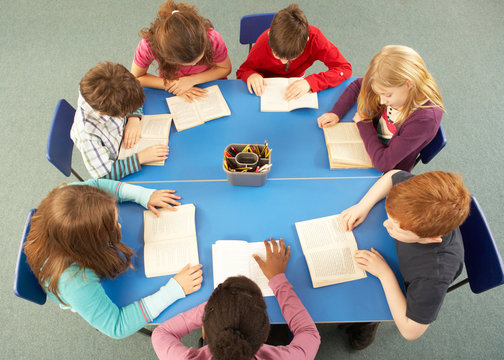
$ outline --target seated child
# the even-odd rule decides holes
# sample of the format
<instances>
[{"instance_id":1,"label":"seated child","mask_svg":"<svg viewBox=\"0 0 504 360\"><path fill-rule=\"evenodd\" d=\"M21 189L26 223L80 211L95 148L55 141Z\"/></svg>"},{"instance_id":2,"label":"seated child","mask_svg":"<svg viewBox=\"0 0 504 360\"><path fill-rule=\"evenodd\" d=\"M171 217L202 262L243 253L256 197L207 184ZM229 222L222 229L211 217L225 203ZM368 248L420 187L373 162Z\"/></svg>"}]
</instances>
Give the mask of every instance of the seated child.
<instances>
[{"instance_id":1,"label":"seated child","mask_svg":"<svg viewBox=\"0 0 504 360\"><path fill-rule=\"evenodd\" d=\"M328 40L318 28L309 24L304 14L299 8L297 4L292 4L281 10L275 15L270 28L260 35L250 52L245 62L241 65L236 74L238 78L246 82L250 93L254 92L258 96L262 95L265 84L264 77L302 77L307 69L317 60L323 62L329 69L325 72L310 75L289 85L285 94L286 100L296 99L309 92L317 92L330 87L335 87L350 77L352 73L352 67L339 51L337 47Z\"/></svg>"},{"instance_id":2,"label":"seated child","mask_svg":"<svg viewBox=\"0 0 504 360\"><path fill-rule=\"evenodd\" d=\"M109 62L102 62L87 72L80 82L78 104L70 135L76 147L80 150L84 163L92 178L104 178L117 180L141 170L141 164L166 160L169 150L167 145L154 145L122 160L117 159L121 142L127 148L131 148L137 143L141 133L141 127L140 123L142 114L141 108L145 97L143 90L136 78L122 65Z\"/></svg>"},{"instance_id":3,"label":"seated child","mask_svg":"<svg viewBox=\"0 0 504 360\"><path fill-rule=\"evenodd\" d=\"M357 100L358 110L353 119L356 123L366 149L376 169L383 172L395 169L411 171L421 150L434 138L439 128L443 111L442 97L436 84L419 54L409 47L389 44L373 57L364 77L351 83L335 104L331 112L324 114L318 118L318 123L321 128L335 125Z\"/></svg>"},{"instance_id":4,"label":"seated child","mask_svg":"<svg viewBox=\"0 0 504 360\"><path fill-rule=\"evenodd\" d=\"M189 101L205 96L206 90L194 86L196 85L214 80L225 78L231 71L231 63L227 52L227 48L221 36L214 28L209 20L200 16L196 7L187 3L176 3L172 0L168 0L160 6L157 17L151 24L150 28L145 28L140 31L141 40L135 52L131 71L139 80L142 86L163 89L182 97ZM158 64L159 76L152 75L147 72L150 65L155 59Z\"/></svg>"},{"instance_id":5,"label":"seated child","mask_svg":"<svg viewBox=\"0 0 504 360\"><path fill-rule=\"evenodd\" d=\"M422 336L432 322L435 321L449 286L462 272L464 260L464 248L459 227L469 215L471 199L468 189L463 185L462 178L453 174L439 171L429 172L415 176L404 171L392 170L383 175L371 188L359 203L342 212L343 225L348 232L362 223L373 206L386 196L385 207L389 218L382 224L395 241L399 265L406 291L404 295L393 272L377 250L357 250L354 256L359 267L380 279L395 323L404 338L414 340ZM372 342L378 323L361 325L352 324L350 343L356 349L363 349Z\"/></svg>"},{"instance_id":6,"label":"seated child","mask_svg":"<svg viewBox=\"0 0 504 360\"><path fill-rule=\"evenodd\" d=\"M275 359L314 359L320 344L320 337L318 331L309 314L300 301L284 274L290 254L290 247L286 248L283 239L280 239L280 246L272 238L270 242L264 241L266 248L266 262L256 255L253 255L267 279L279 303L282 314L294 336L290 344L286 346L273 346L264 344L267 338L270 327L266 306L260 289L254 282L244 276L230 277L216 288L207 302L166 321L155 329L152 336L152 343L159 359L213 359L226 360ZM180 339L192 331L201 327L206 345L198 349L188 348L181 343Z\"/></svg>"},{"instance_id":7,"label":"seated child","mask_svg":"<svg viewBox=\"0 0 504 360\"><path fill-rule=\"evenodd\" d=\"M152 190L141 187L104 179L93 179L86 182L57 187L41 202L31 221L31 227L24 248L29 265L50 298L64 308L69 308L80 315L91 325L103 333L113 338L124 338L136 332L157 317L164 309L177 300L198 290L202 281L201 265L185 267L156 292L124 307L117 307L106 294L100 282L103 278L113 278L131 267L131 258L134 254L133 250L121 242L121 226L118 222L116 201L134 201L149 209L159 216L156 206L169 208L170 204L179 205L174 199L173 190Z\"/></svg>"}]
</instances>

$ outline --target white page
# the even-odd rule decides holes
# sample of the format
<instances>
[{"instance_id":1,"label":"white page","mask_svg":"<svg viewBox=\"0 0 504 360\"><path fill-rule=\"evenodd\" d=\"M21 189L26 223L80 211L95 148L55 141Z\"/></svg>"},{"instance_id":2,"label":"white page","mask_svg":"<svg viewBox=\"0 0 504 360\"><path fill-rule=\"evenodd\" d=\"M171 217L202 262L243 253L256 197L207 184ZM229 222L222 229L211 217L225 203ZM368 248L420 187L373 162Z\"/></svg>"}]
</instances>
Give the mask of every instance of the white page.
<instances>
[{"instance_id":1,"label":"white page","mask_svg":"<svg viewBox=\"0 0 504 360\"><path fill-rule=\"evenodd\" d=\"M255 253L265 259L265 248L263 242L253 243L248 243L244 241L234 240L218 240L212 247L212 251L214 278L214 288L231 276L237 276L242 275L247 277L256 283L260 288L264 296L273 296L273 292L268 285L268 281L251 255Z\"/></svg>"},{"instance_id":2,"label":"white page","mask_svg":"<svg viewBox=\"0 0 504 360\"><path fill-rule=\"evenodd\" d=\"M161 209L159 218L154 215L151 211L144 211L144 233L149 242L161 241L196 235L195 224L195 208L193 204L185 204L177 207L177 211L171 211L167 209Z\"/></svg>"},{"instance_id":3,"label":"white page","mask_svg":"<svg viewBox=\"0 0 504 360\"><path fill-rule=\"evenodd\" d=\"M157 115L143 115L141 122L142 126L141 138L168 138L171 124L172 116L169 114L159 114Z\"/></svg>"},{"instance_id":4,"label":"white page","mask_svg":"<svg viewBox=\"0 0 504 360\"><path fill-rule=\"evenodd\" d=\"M365 166L372 167L372 162L367 152L363 143L343 143L339 144L335 143L328 144L330 156L331 157L330 161L337 161L339 160L344 163L348 163L352 164Z\"/></svg>"},{"instance_id":5,"label":"white page","mask_svg":"<svg viewBox=\"0 0 504 360\"><path fill-rule=\"evenodd\" d=\"M176 240L159 241L145 244L144 251L145 267L146 277L150 277L174 274L178 273L183 267L189 263L192 266L199 264L199 259L197 249L197 241L195 236Z\"/></svg>"},{"instance_id":6,"label":"white page","mask_svg":"<svg viewBox=\"0 0 504 360\"><path fill-rule=\"evenodd\" d=\"M195 105L186 101L182 98L175 96L166 99L168 105L178 132L204 123L199 117Z\"/></svg>"},{"instance_id":7,"label":"white page","mask_svg":"<svg viewBox=\"0 0 504 360\"><path fill-rule=\"evenodd\" d=\"M206 88L207 92L206 97L201 98L195 102L198 111L200 116L203 121L207 121L229 115L231 114L226 102L221 93L217 85L214 85Z\"/></svg>"},{"instance_id":8,"label":"white page","mask_svg":"<svg viewBox=\"0 0 504 360\"><path fill-rule=\"evenodd\" d=\"M292 100L289 101L289 111L299 108L313 108L318 109L318 97L317 93L309 92L298 99ZM288 81L289 85L299 80L301 80L304 78L296 78L292 77L294 78L289 78Z\"/></svg>"},{"instance_id":9,"label":"white page","mask_svg":"<svg viewBox=\"0 0 504 360\"><path fill-rule=\"evenodd\" d=\"M330 127L324 128L324 132L326 139L326 143L362 143L359 131L355 123L338 123L335 125Z\"/></svg>"},{"instance_id":10,"label":"white page","mask_svg":"<svg viewBox=\"0 0 504 360\"><path fill-rule=\"evenodd\" d=\"M284 99L284 95L288 85L288 80L284 78L265 78L266 85L264 88L263 93L261 97L261 112L289 112L289 106L288 102Z\"/></svg>"}]
</instances>

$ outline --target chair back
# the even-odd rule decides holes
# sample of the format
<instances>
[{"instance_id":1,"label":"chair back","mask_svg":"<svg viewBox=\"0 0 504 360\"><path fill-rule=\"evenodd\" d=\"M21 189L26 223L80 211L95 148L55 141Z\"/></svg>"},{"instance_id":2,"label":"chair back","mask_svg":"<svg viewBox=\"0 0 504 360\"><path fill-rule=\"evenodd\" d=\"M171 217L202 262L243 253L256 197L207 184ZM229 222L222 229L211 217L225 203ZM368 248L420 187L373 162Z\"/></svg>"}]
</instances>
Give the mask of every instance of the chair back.
<instances>
[{"instance_id":1,"label":"chair back","mask_svg":"<svg viewBox=\"0 0 504 360\"><path fill-rule=\"evenodd\" d=\"M77 176L79 180L83 181L78 174L77 175L71 166L72 162L72 153L74 144L70 136L70 131L73 124L75 110L66 100L62 99L57 104L49 134L47 145L46 154L47 159L59 170L67 177L72 173Z\"/></svg>"},{"instance_id":2,"label":"chair back","mask_svg":"<svg viewBox=\"0 0 504 360\"><path fill-rule=\"evenodd\" d=\"M480 293L504 283L504 265L498 249L485 217L475 197L472 196L470 215L460 227L464 245L465 259L464 258L468 278L471 290L475 293Z\"/></svg>"},{"instance_id":3,"label":"chair back","mask_svg":"<svg viewBox=\"0 0 504 360\"><path fill-rule=\"evenodd\" d=\"M26 256L24 252L24 244L30 229L30 225L31 219L36 210L37 209L32 209L29 213L26 221L19 249L16 265L13 290L15 295L22 298L33 302L37 304L42 305L46 302L47 296L45 292L40 285L37 279L26 260Z\"/></svg>"},{"instance_id":4,"label":"chair back","mask_svg":"<svg viewBox=\"0 0 504 360\"><path fill-rule=\"evenodd\" d=\"M444 148L447 142L444 130L441 123L440 126L435 136L431 142L421 150L415 164L416 164L421 160L425 165L429 162Z\"/></svg>"},{"instance_id":5,"label":"chair back","mask_svg":"<svg viewBox=\"0 0 504 360\"><path fill-rule=\"evenodd\" d=\"M246 15L241 18L240 25L240 44L249 44L249 51L258 38L265 30L269 28L274 17L276 13L262 13L260 14L254 14Z\"/></svg>"}]
</instances>

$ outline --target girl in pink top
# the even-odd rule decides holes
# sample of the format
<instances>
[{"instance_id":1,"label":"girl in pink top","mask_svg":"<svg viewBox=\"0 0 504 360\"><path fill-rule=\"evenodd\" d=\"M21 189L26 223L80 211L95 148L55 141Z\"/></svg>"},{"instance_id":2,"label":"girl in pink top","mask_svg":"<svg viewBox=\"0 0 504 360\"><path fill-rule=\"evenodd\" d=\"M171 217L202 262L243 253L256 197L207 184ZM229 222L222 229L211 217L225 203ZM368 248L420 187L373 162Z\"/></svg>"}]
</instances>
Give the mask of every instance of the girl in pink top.
<instances>
[{"instance_id":1,"label":"girl in pink top","mask_svg":"<svg viewBox=\"0 0 504 360\"><path fill-rule=\"evenodd\" d=\"M131 71L140 82L142 86L163 89L185 98L189 101L205 96L206 90L194 86L198 84L224 78L231 72L231 65L226 46L220 34L214 30L209 20L200 16L196 7L186 3L176 4L173 0L169 0L161 5L157 18L151 23L150 28L141 29L140 34L143 38L136 49ZM150 65L155 59L158 63L159 77L147 73Z\"/></svg>"},{"instance_id":2,"label":"girl in pink top","mask_svg":"<svg viewBox=\"0 0 504 360\"><path fill-rule=\"evenodd\" d=\"M283 315L294 335L290 344L286 346L273 346L264 344L268 336L270 326L265 303L261 292L257 285L248 278L241 276L229 278L215 289L208 301L165 322L156 328L152 336L152 342L157 356L161 359L211 359L218 360L285 359L293 360L314 359L320 344L320 337L316 326L294 291L284 274L290 254L290 247L286 248L283 239L280 239L280 246L271 237L270 242L264 241L266 249L266 262L256 255L253 255L267 279L279 303ZM200 326L206 345L198 349L185 347L179 340Z\"/></svg>"}]
</instances>

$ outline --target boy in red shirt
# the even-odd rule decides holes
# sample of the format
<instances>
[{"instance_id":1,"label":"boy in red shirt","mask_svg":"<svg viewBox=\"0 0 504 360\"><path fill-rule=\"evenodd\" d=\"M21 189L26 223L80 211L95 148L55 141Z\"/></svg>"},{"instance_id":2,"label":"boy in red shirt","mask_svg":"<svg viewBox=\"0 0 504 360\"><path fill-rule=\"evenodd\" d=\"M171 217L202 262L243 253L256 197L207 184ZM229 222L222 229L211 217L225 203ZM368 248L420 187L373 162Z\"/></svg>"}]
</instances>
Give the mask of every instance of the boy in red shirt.
<instances>
[{"instance_id":1,"label":"boy in red shirt","mask_svg":"<svg viewBox=\"0 0 504 360\"><path fill-rule=\"evenodd\" d=\"M310 75L289 85L285 94L285 100L296 99L309 92L317 92L330 87L335 87L350 77L352 73L351 64L345 59L336 46L329 41L317 27L308 24L306 17L296 4L292 4L281 10L275 15L270 28L260 35L245 61L237 71L237 78L247 82L247 86L250 93L254 92L258 96L262 95L265 84L264 77L302 77L307 69L317 60L322 61L329 69L325 72Z\"/></svg>"}]
</instances>

